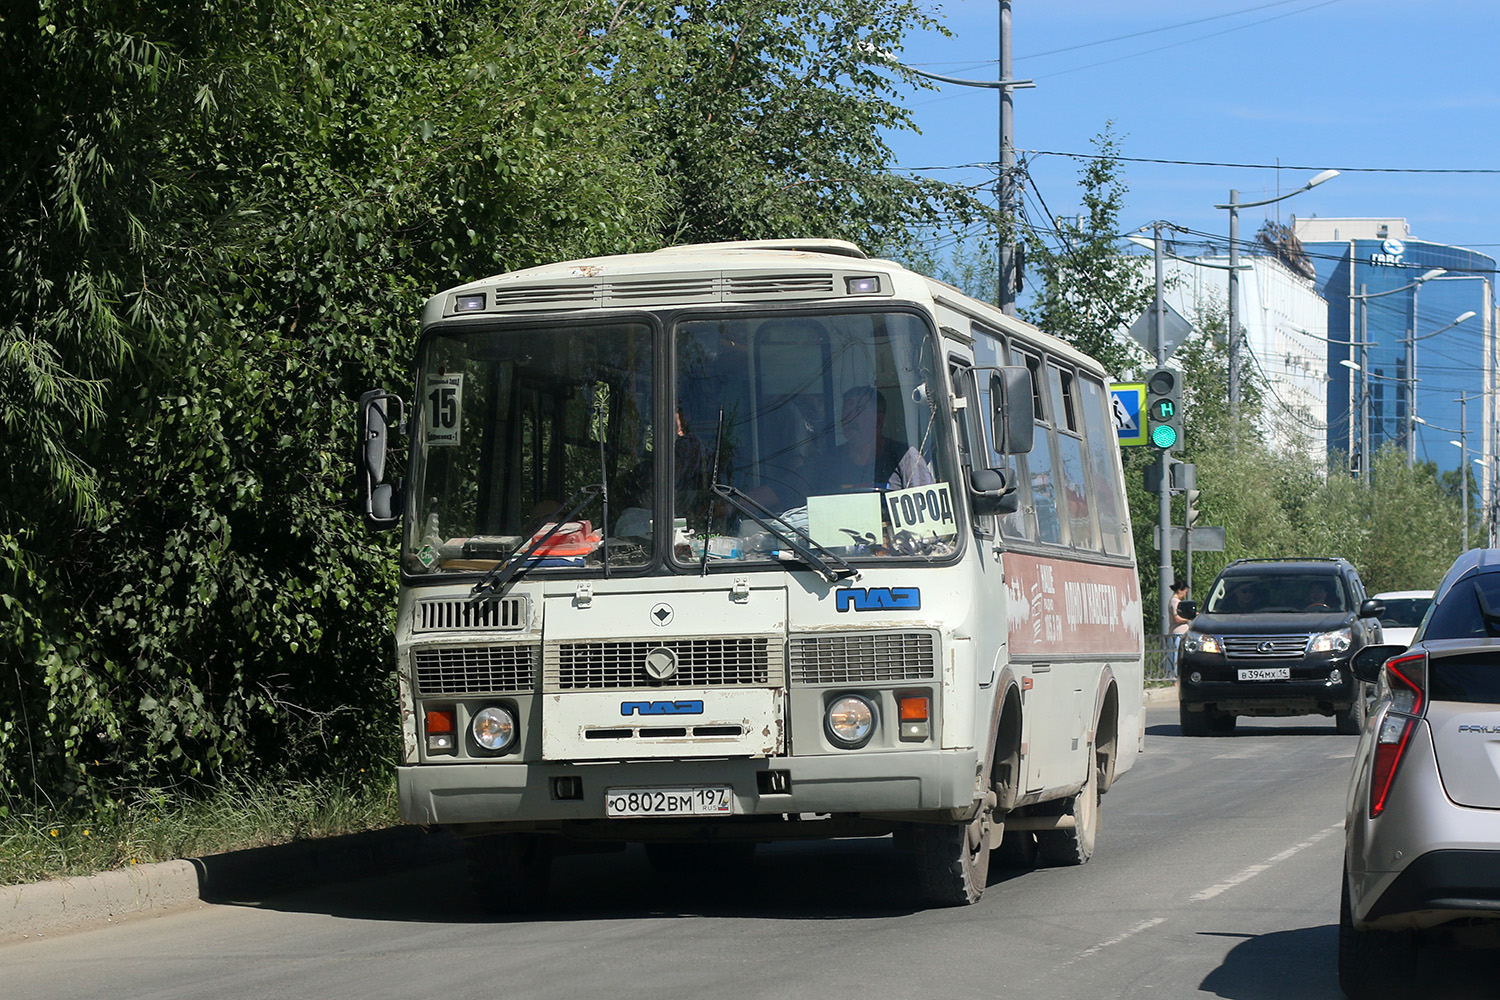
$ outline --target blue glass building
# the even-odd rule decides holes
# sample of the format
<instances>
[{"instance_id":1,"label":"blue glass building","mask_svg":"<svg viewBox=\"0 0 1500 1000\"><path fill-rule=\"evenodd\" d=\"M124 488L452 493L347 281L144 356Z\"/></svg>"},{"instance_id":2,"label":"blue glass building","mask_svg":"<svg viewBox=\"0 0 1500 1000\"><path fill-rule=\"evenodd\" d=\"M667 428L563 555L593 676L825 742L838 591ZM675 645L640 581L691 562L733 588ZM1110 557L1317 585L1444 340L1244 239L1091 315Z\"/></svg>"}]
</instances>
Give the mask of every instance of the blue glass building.
<instances>
[{"instance_id":1,"label":"blue glass building","mask_svg":"<svg viewBox=\"0 0 1500 1000\"><path fill-rule=\"evenodd\" d=\"M1384 446L1393 445L1419 462L1434 462L1441 471L1456 470L1467 460L1480 460L1472 469L1485 498L1493 495L1496 420L1494 409L1496 358L1494 297L1495 259L1479 252L1410 238L1405 219L1315 219L1297 220L1295 232L1316 268L1318 289L1328 303L1328 375L1327 412L1329 452L1347 454L1356 466Z\"/></svg>"}]
</instances>

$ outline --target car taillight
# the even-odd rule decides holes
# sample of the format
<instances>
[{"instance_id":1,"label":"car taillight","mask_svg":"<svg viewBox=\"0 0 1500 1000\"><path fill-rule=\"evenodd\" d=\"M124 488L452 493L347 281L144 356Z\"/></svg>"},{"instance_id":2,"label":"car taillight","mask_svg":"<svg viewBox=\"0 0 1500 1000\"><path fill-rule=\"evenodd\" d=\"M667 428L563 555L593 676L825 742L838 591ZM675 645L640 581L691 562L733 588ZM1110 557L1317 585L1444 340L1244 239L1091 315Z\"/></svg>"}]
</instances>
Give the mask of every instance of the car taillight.
<instances>
[{"instance_id":1,"label":"car taillight","mask_svg":"<svg viewBox=\"0 0 1500 1000\"><path fill-rule=\"evenodd\" d=\"M1370 817L1375 819L1383 812L1395 775L1425 707L1424 693L1427 659L1425 653L1394 658L1385 664L1384 671L1390 694L1390 703L1376 733L1371 784Z\"/></svg>"}]
</instances>

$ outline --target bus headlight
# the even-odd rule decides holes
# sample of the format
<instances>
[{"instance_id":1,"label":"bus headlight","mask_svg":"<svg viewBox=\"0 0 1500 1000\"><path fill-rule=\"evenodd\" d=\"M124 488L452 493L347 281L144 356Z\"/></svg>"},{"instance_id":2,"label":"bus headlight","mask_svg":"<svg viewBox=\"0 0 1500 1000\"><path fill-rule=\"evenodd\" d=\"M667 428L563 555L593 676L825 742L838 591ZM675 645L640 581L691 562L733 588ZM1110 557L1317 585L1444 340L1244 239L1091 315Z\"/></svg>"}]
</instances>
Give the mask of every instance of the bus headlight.
<instances>
[{"instance_id":1,"label":"bus headlight","mask_svg":"<svg viewBox=\"0 0 1500 1000\"><path fill-rule=\"evenodd\" d=\"M868 743L873 733L876 719L875 707L869 699L858 695L846 695L833 700L828 706L825 717L825 729L832 742L846 749L856 749Z\"/></svg>"},{"instance_id":2,"label":"bus headlight","mask_svg":"<svg viewBox=\"0 0 1500 1000\"><path fill-rule=\"evenodd\" d=\"M514 743L517 733L516 718L510 709L502 706L490 706L481 710L474 715L471 725L472 734L476 743L485 750L497 752L506 750Z\"/></svg>"}]
</instances>

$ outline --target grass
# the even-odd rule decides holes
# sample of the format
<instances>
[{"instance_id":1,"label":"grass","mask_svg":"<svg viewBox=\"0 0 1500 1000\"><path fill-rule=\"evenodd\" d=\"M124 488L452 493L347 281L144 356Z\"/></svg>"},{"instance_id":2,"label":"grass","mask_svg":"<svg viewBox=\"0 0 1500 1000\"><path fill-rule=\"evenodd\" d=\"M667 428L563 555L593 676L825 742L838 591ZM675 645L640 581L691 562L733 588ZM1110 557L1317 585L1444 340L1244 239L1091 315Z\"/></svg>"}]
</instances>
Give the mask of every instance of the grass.
<instances>
[{"instance_id":1,"label":"grass","mask_svg":"<svg viewBox=\"0 0 1500 1000\"><path fill-rule=\"evenodd\" d=\"M391 781L352 783L325 780L302 784L244 785L220 790L207 799L183 801L155 795L123 804L90 819L61 819L33 813L0 816L0 886L95 874L119 868L380 828L398 824L395 784Z\"/></svg>"}]
</instances>

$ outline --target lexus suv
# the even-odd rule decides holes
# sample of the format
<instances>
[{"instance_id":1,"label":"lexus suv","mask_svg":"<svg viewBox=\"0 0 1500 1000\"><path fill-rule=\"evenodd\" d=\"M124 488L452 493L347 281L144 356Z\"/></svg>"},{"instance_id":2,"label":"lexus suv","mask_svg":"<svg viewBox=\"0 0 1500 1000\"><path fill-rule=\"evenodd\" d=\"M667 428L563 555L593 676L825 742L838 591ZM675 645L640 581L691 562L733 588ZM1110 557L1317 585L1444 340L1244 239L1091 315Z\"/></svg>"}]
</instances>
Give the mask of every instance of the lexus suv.
<instances>
[{"instance_id":1,"label":"lexus suv","mask_svg":"<svg viewBox=\"0 0 1500 1000\"><path fill-rule=\"evenodd\" d=\"M1376 705L1357 749L1347 796L1345 858L1338 943L1339 976L1342 989L1353 1000L1435 994L1431 984L1416 982L1418 945L1425 943L1493 948L1500 943L1500 550L1472 550L1460 556L1444 578L1410 648L1397 644L1372 645L1359 653L1352 666L1362 680L1379 684ZM1491 981L1479 992L1464 995L1495 996Z\"/></svg>"},{"instance_id":2,"label":"lexus suv","mask_svg":"<svg viewBox=\"0 0 1500 1000\"><path fill-rule=\"evenodd\" d=\"M1229 564L1214 581L1202 605L1184 600L1178 613L1192 622L1180 645L1178 683L1181 731L1185 737L1233 733L1238 716L1291 716L1313 714L1333 716L1338 733L1355 734L1362 729L1367 707L1363 684L1356 682L1350 668L1351 657L1366 645L1381 642L1380 603L1369 599L1355 567L1341 557L1265 560L1242 559Z\"/></svg>"}]
</instances>

